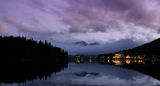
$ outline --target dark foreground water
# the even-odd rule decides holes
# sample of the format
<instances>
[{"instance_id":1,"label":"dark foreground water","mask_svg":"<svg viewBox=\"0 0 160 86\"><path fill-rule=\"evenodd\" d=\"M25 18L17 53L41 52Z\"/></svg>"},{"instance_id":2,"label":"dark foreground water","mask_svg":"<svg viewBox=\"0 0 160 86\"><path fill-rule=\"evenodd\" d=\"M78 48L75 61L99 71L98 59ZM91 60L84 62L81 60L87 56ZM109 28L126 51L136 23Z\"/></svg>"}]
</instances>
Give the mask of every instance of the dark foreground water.
<instances>
[{"instance_id":1,"label":"dark foreground water","mask_svg":"<svg viewBox=\"0 0 160 86\"><path fill-rule=\"evenodd\" d=\"M36 79L38 80L28 81L26 83L16 84L18 83L8 84L1 83L0 86L160 86L160 81L153 78L144 74L136 72L132 70L125 69L118 67L117 67L110 65L105 65L94 63L87 63L81 64L69 63L68 68L67 68L62 71L55 74L52 74L52 76L46 79L44 77L42 80Z\"/></svg>"}]
</instances>

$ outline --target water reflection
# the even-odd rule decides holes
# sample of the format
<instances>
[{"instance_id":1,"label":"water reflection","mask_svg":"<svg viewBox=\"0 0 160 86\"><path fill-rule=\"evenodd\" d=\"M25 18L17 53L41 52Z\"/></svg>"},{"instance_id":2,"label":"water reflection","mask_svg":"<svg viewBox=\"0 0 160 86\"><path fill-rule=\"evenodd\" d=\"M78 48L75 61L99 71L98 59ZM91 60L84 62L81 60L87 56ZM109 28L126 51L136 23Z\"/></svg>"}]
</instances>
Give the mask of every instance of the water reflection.
<instances>
[{"instance_id":1,"label":"water reflection","mask_svg":"<svg viewBox=\"0 0 160 86\"><path fill-rule=\"evenodd\" d=\"M129 65L130 64L136 64L134 65L139 64L145 64L145 63L144 59L99 59L98 61L99 63L108 64L120 66L127 64Z\"/></svg>"},{"instance_id":2,"label":"water reflection","mask_svg":"<svg viewBox=\"0 0 160 86\"><path fill-rule=\"evenodd\" d=\"M122 65L123 62L118 59L113 60L111 61L116 65Z\"/></svg>"},{"instance_id":3,"label":"water reflection","mask_svg":"<svg viewBox=\"0 0 160 86\"><path fill-rule=\"evenodd\" d=\"M131 60L126 60L125 62L126 64L130 64L131 62Z\"/></svg>"},{"instance_id":4,"label":"water reflection","mask_svg":"<svg viewBox=\"0 0 160 86\"><path fill-rule=\"evenodd\" d=\"M0 69L0 83L26 83L26 81L32 81L36 79L42 79L42 78L46 79L52 75L54 73L56 73L62 71L63 69L68 67L68 63L58 63L56 64L51 63L47 64L1 64L0 67L1 71Z\"/></svg>"},{"instance_id":5,"label":"water reflection","mask_svg":"<svg viewBox=\"0 0 160 86\"><path fill-rule=\"evenodd\" d=\"M120 67L129 69L137 71L151 76L155 78L160 80L160 70L158 69L160 65L160 60L156 59L151 57L152 58L144 58L148 56L143 57L145 56L134 56L126 55L126 56L122 54L110 54L108 55L102 55L97 58L98 63L102 64L106 64L120 66Z\"/></svg>"},{"instance_id":6,"label":"water reflection","mask_svg":"<svg viewBox=\"0 0 160 86\"><path fill-rule=\"evenodd\" d=\"M145 64L144 60L142 59L133 60L129 59L122 60L120 59L112 59L114 60L110 60L111 63L112 61L114 65L118 65L131 64L136 64L134 65L139 64Z\"/></svg>"},{"instance_id":7,"label":"water reflection","mask_svg":"<svg viewBox=\"0 0 160 86\"><path fill-rule=\"evenodd\" d=\"M151 86L158 85L160 85L160 84L154 83L155 81L159 83L159 81L152 78L144 74L146 74L150 75L158 79L159 79L160 72L159 71L155 71L155 69L159 67L159 65L155 66L150 66L150 69L148 66L144 66L138 65L140 64L144 65L145 64L145 60L143 58L127 57L123 59L116 57L120 55L117 55L114 59L110 57L103 57L100 59L95 58L91 57L87 58L87 59L82 56L78 56L74 58L75 62L74 63L70 63L69 68L68 68L63 71L62 70L67 67L68 63L54 64L30 64L12 65L0 66L1 70L0 77L0 83L26 83L26 85L21 85L24 86L41 86L39 85L46 86L96 86L114 86L112 85L119 86L127 86L136 86L139 82L138 86L148 85L150 83L146 84L144 84L148 82L152 83ZM137 70L143 73L145 73L143 74L139 73L136 72L131 70L121 68L112 66L110 65L106 65L96 64L99 63L110 64L117 65L122 67L131 68ZM39 81L35 83L35 82L32 83L28 81L35 81L39 80ZM7 86L17 86L19 85L15 85L11 84ZM137 65L135 67L135 64L139 64ZM50 78L48 80L48 77L52 77ZM150 81L145 81L148 80Z\"/></svg>"},{"instance_id":8,"label":"water reflection","mask_svg":"<svg viewBox=\"0 0 160 86\"><path fill-rule=\"evenodd\" d=\"M117 67L109 65L105 65L93 63L94 64L86 63L80 64L70 63L68 68L63 71L57 73L52 75L49 79L45 80L44 79L40 80L39 79L32 82L27 81L25 84L20 84L20 86L158 86L160 85L160 81L157 80L153 78L143 74L130 70ZM19 86L19 84L0 84L0 86Z\"/></svg>"},{"instance_id":9,"label":"water reflection","mask_svg":"<svg viewBox=\"0 0 160 86\"><path fill-rule=\"evenodd\" d=\"M144 57L140 56L132 56L132 57L128 55L127 56L123 56L119 54L118 54L111 56L112 55L108 56L101 56L98 58L89 58L86 60L82 60L84 61L79 62L79 64L88 63L97 63L111 65L120 66L120 67L129 69L137 71L151 76L159 80L160 80L160 70L158 70L159 66L160 66L159 62L155 60L153 61L154 60L145 59ZM77 62L76 59L75 62Z\"/></svg>"}]
</instances>

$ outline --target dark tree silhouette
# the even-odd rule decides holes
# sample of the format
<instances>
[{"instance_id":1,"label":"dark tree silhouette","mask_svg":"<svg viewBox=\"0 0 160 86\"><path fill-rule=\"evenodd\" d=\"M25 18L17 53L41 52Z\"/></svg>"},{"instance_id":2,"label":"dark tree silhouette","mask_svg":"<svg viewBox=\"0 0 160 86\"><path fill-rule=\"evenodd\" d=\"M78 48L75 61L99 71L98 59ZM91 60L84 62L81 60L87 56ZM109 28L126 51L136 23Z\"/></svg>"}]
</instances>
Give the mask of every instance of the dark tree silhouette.
<instances>
[{"instance_id":1,"label":"dark tree silhouette","mask_svg":"<svg viewBox=\"0 0 160 86\"><path fill-rule=\"evenodd\" d=\"M28 39L28 40L24 37L15 37L12 36L8 37L0 37L0 50L1 62L10 63L17 63L21 62L19 63L29 62L31 63L35 61L35 63L41 62L45 62L46 60L46 63L56 63L63 62L68 60L68 53L60 48L56 47L53 47L50 42L49 44L45 39L45 42L39 41L40 42L35 41L32 39Z\"/></svg>"},{"instance_id":2,"label":"dark tree silhouette","mask_svg":"<svg viewBox=\"0 0 160 86\"><path fill-rule=\"evenodd\" d=\"M62 71L60 70L63 69L68 66L68 53L62 49L57 47L53 47L51 44L46 41L44 42L40 41L38 42L32 39L27 39L24 37L15 37L11 36L7 37L1 37L0 35L0 66L1 70L0 75L0 83L3 82L8 83L12 83L16 82L17 83L24 82L27 80L33 80L37 78L37 77L41 78L44 77L49 76L54 72Z\"/></svg>"}]
</instances>

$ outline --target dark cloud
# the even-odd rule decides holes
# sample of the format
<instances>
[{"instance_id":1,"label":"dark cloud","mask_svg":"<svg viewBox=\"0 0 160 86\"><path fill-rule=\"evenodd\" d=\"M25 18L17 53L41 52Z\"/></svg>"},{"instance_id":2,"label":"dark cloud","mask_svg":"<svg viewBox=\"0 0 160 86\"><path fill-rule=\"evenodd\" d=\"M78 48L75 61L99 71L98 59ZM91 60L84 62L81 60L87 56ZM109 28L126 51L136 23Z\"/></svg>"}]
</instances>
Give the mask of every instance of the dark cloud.
<instances>
[{"instance_id":1,"label":"dark cloud","mask_svg":"<svg viewBox=\"0 0 160 86\"><path fill-rule=\"evenodd\" d=\"M91 43L88 44L90 45L99 45L101 43L95 42Z\"/></svg>"},{"instance_id":2,"label":"dark cloud","mask_svg":"<svg viewBox=\"0 0 160 86\"><path fill-rule=\"evenodd\" d=\"M77 45L86 46L89 44L84 41L79 41L74 43Z\"/></svg>"},{"instance_id":3,"label":"dark cloud","mask_svg":"<svg viewBox=\"0 0 160 86\"><path fill-rule=\"evenodd\" d=\"M99 43L98 42L94 42L88 43L84 41L78 41L73 44L83 46L95 45L99 45Z\"/></svg>"}]
</instances>

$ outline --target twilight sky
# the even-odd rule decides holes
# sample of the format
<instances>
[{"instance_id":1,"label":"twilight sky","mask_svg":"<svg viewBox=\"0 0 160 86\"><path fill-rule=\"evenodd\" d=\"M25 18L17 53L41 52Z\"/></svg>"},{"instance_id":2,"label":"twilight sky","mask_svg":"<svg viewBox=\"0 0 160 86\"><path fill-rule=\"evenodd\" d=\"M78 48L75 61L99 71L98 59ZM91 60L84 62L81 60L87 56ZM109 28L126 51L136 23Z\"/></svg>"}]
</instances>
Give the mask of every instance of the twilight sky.
<instances>
[{"instance_id":1,"label":"twilight sky","mask_svg":"<svg viewBox=\"0 0 160 86\"><path fill-rule=\"evenodd\" d=\"M82 53L93 54L106 53L124 49L131 48L153 40L160 37L160 1L158 0L0 0L0 35L12 35L16 36L21 35L38 40L46 40L50 41L54 45L61 47L69 51L70 54Z\"/></svg>"}]
</instances>

